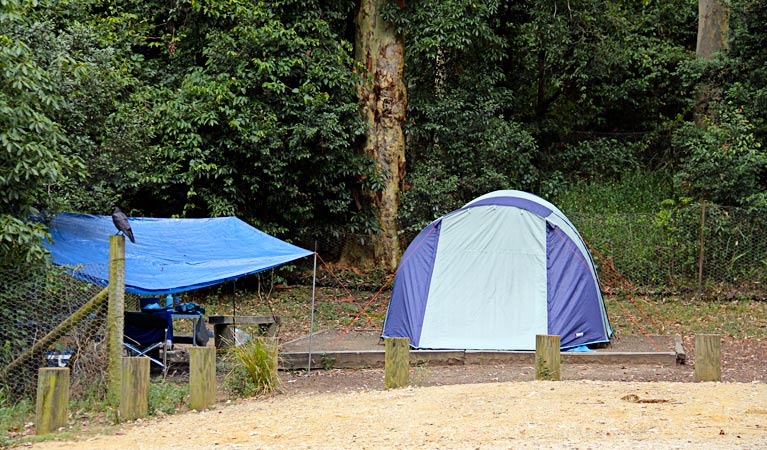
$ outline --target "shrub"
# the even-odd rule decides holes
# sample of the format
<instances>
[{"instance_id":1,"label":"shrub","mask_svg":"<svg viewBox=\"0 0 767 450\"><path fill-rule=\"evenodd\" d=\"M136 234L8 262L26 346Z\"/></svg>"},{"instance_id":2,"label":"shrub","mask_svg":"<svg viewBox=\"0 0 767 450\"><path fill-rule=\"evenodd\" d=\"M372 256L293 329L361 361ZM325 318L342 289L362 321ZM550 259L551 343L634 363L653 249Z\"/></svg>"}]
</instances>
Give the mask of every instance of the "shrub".
<instances>
[{"instance_id":1,"label":"shrub","mask_svg":"<svg viewBox=\"0 0 767 450\"><path fill-rule=\"evenodd\" d=\"M231 396L238 398L269 394L278 388L279 380L277 374L278 357L277 359L278 345L270 338L257 338L236 346L232 344L228 358L232 368L224 382L224 387Z\"/></svg>"},{"instance_id":2,"label":"shrub","mask_svg":"<svg viewBox=\"0 0 767 450\"><path fill-rule=\"evenodd\" d=\"M749 198L763 189L761 182L767 172L767 155L753 134L754 127L739 110L725 105L703 128L689 122L674 135L674 145L683 152L680 169L675 176L676 186L683 195L704 199L725 205L744 205Z\"/></svg>"}]
</instances>

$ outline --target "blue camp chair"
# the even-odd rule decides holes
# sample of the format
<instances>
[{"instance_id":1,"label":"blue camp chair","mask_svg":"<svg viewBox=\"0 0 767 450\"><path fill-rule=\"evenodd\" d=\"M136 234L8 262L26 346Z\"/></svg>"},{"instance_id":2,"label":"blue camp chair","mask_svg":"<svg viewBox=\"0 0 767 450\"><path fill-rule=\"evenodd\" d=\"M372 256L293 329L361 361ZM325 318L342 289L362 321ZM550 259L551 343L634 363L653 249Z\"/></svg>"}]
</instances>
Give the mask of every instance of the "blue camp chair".
<instances>
[{"instance_id":1,"label":"blue camp chair","mask_svg":"<svg viewBox=\"0 0 767 450\"><path fill-rule=\"evenodd\" d=\"M129 356L140 356L149 358L151 362L161 367L163 372L163 378L167 373L167 352L172 349L173 331L171 311L159 311L154 313L134 312L124 312L124 337L123 344Z\"/></svg>"}]
</instances>

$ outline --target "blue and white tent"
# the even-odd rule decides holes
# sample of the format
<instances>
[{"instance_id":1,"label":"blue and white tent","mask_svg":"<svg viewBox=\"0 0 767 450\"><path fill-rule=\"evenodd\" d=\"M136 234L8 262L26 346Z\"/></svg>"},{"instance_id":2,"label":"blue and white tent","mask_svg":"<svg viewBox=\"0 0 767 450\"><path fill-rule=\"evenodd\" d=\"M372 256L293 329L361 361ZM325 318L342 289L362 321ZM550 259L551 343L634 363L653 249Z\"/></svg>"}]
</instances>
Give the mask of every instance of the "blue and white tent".
<instances>
[{"instance_id":1,"label":"blue and white tent","mask_svg":"<svg viewBox=\"0 0 767 450\"><path fill-rule=\"evenodd\" d=\"M397 273L383 331L383 337L408 337L412 347L426 349L534 350L536 334L560 335L562 349L609 341L612 334L593 261L587 247L572 223L552 204L534 195L522 191L503 190L484 195L431 223L412 242L402 257Z\"/></svg>"}]
</instances>

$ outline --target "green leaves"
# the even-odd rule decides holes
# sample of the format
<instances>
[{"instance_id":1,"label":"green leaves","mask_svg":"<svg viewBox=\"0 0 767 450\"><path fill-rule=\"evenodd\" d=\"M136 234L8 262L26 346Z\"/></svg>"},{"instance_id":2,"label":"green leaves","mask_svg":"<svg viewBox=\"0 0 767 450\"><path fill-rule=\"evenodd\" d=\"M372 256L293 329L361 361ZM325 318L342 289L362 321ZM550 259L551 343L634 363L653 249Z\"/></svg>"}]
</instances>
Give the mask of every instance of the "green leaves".
<instances>
[{"instance_id":1,"label":"green leaves","mask_svg":"<svg viewBox=\"0 0 767 450\"><path fill-rule=\"evenodd\" d=\"M46 236L45 225L30 222L31 216L50 204L49 190L70 175L76 174L82 167L79 158L65 156L64 149L68 139L55 119L55 113L62 103L55 91L53 82L58 72L67 66L68 58L56 58L47 68L38 62L39 58L25 41L25 30L32 24L23 13L22 5L14 0L0 3L0 20L4 25L0 37L0 195L0 264L5 265L34 262L43 258L42 238Z\"/></svg>"},{"instance_id":2,"label":"green leaves","mask_svg":"<svg viewBox=\"0 0 767 450\"><path fill-rule=\"evenodd\" d=\"M355 85L359 80L353 71L352 48L316 14L316 7L290 3L244 2L191 3L184 21L177 30L173 60L185 68L181 72L161 78L139 74L143 86L129 97L109 119L115 126L107 135L107 142L125 134L120 130L139 113L145 124L128 144L134 156L126 157L131 167L118 182L134 193L128 201L151 214L197 216L236 215L300 229L318 220L333 227L348 227L353 188L372 170L372 162L363 161L353 149L364 130L357 114ZM154 201L144 201L149 193Z\"/></svg>"},{"instance_id":3,"label":"green leaves","mask_svg":"<svg viewBox=\"0 0 767 450\"><path fill-rule=\"evenodd\" d=\"M754 127L739 110L732 110L725 107L711 120L702 127L692 124L682 127L674 137L678 147L684 151L680 169L675 176L676 187L684 194L726 205L745 205L746 199L764 190L760 180L767 169L767 155L753 134Z\"/></svg>"}]
</instances>

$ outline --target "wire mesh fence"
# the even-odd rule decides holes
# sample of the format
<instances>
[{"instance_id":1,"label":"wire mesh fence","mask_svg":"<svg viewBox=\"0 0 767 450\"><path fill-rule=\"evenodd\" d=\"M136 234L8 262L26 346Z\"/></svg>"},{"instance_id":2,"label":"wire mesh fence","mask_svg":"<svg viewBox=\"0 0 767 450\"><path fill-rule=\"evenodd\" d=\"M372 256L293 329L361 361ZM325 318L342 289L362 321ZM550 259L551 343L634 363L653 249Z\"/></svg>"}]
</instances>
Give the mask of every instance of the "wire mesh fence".
<instances>
[{"instance_id":1,"label":"wire mesh fence","mask_svg":"<svg viewBox=\"0 0 767 450\"><path fill-rule=\"evenodd\" d=\"M693 291L699 293L725 290L745 296L763 298L762 288L767 278L767 216L764 212L702 203L683 208L645 214L573 215L569 216L592 249L600 275L613 271L619 272L637 288L645 292L661 292L681 294Z\"/></svg>"},{"instance_id":2,"label":"wire mesh fence","mask_svg":"<svg viewBox=\"0 0 767 450\"><path fill-rule=\"evenodd\" d=\"M71 367L71 392L76 396L98 389L104 379L106 355L106 345L104 341L107 305L105 293L98 297L103 288L72 276L63 268L49 266L32 270L0 270L0 376L0 388L8 390L10 394L21 397L33 394L36 387L37 371L40 367Z\"/></svg>"}]
</instances>

